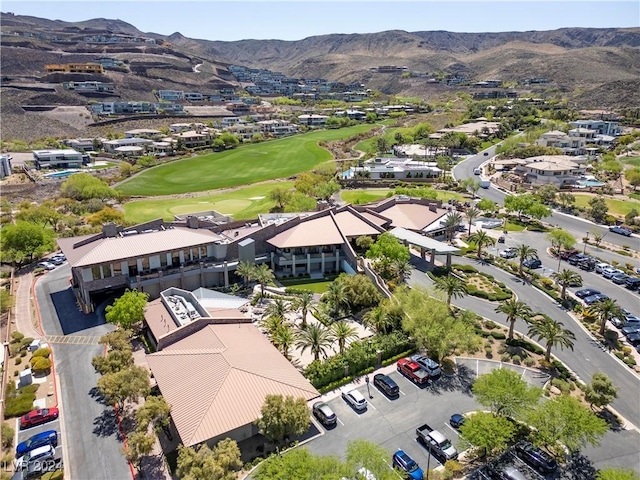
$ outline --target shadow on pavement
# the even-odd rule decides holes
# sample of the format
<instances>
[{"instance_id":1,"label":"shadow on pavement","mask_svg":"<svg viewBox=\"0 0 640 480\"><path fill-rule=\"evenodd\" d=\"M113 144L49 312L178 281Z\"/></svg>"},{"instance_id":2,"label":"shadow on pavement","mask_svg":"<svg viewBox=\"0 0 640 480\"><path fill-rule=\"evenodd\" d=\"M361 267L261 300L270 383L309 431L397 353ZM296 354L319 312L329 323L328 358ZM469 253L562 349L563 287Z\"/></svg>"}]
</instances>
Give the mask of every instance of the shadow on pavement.
<instances>
[{"instance_id":1,"label":"shadow on pavement","mask_svg":"<svg viewBox=\"0 0 640 480\"><path fill-rule=\"evenodd\" d=\"M115 411L110 407L104 409L100 415L94 419L94 426L93 433L98 436L103 437L108 437L116 434L118 440L122 440L117 423Z\"/></svg>"},{"instance_id":2,"label":"shadow on pavement","mask_svg":"<svg viewBox=\"0 0 640 480\"><path fill-rule=\"evenodd\" d=\"M437 379L429 383L429 385L424 389L434 394L440 394L444 392L450 392L457 391L469 396L472 396L471 388L475 379L475 375L472 370L463 365L458 365L457 372L455 375L449 376L442 375Z\"/></svg>"},{"instance_id":3,"label":"shadow on pavement","mask_svg":"<svg viewBox=\"0 0 640 480\"><path fill-rule=\"evenodd\" d=\"M567 478L573 480L594 480L596 477L596 469L590 459L581 453L577 452L570 455L566 465L563 470L562 475L563 478Z\"/></svg>"},{"instance_id":4,"label":"shadow on pavement","mask_svg":"<svg viewBox=\"0 0 640 480\"><path fill-rule=\"evenodd\" d=\"M102 405L107 405L105 400L103 396L100 393L97 387L93 387L89 392L89 396L93 398L96 402Z\"/></svg>"},{"instance_id":5,"label":"shadow on pavement","mask_svg":"<svg viewBox=\"0 0 640 480\"><path fill-rule=\"evenodd\" d=\"M68 289L52 293L51 297L63 334L67 335L75 333L97 326L101 325L105 322L95 313L85 314L79 311L76 301L70 286Z\"/></svg>"}]
</instances>

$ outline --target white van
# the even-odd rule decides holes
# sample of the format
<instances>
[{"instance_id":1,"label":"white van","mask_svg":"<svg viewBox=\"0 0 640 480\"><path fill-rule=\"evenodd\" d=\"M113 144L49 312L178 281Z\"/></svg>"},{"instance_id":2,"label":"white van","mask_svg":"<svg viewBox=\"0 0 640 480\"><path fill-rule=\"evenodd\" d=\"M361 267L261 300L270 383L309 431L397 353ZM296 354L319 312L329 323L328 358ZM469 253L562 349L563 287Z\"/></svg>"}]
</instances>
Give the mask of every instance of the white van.
<instances>
[{"instance_id":1,"label":"white van","mask_svg":"<svg viewBox=\"0 0 640 480\"><path fill-rule=\"evenodd\" d=\"M473 172L474 175L481 175L482 173L482 169L479 167L478 167L474 169Z\"/></svg>"}]
</instances>

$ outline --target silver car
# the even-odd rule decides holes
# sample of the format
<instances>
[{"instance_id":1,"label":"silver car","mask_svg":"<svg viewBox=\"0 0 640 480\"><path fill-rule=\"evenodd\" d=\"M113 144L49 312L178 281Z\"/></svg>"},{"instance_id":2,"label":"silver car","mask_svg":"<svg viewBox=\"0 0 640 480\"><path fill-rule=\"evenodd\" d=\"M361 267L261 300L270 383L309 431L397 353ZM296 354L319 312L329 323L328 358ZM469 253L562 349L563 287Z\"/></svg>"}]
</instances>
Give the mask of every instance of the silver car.
<instances>
[{"instance_id":1,"label":"silver car","mask_svg":"<svg viewBox=\"0 0 640 480\"><path fill-rule=\"evenodd\" d=\"M356 389L352 388L353 389L342 390L342 398L353 408L358 411L362 411L366 410L368 405L367 401L363 395Z\"/></svg>"}]
</instances>

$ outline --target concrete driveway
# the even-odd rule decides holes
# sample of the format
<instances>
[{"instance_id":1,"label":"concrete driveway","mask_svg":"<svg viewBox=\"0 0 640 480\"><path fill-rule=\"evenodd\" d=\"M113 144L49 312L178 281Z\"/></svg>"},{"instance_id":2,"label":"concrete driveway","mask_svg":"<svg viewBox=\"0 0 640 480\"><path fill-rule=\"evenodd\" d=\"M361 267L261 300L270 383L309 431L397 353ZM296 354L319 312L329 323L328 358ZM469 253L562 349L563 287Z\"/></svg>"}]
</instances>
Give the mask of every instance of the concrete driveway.
<instances>
[{"instance_id":1,"label":"concrete driveway","mask_svg":"<svg viewBox=\"0 0 640 480\"><path fill-rule=\"evenodd\" d=\"M61 419L63 423L63 439L67 453L65 467L73 480L130 480L132 476L128 463L121 452L122 444L113 408L104 404L97 392L96 383L99 376L92 367L91 358L104 353L104 346L98 344L99 337L114 328L106 324L102 315L81 313L69 284L70 269L67 263L38 279L35 290L43 327L54 353L56 373L59 377L59 403L62 408Z\"/></svg>"}]
</instances>

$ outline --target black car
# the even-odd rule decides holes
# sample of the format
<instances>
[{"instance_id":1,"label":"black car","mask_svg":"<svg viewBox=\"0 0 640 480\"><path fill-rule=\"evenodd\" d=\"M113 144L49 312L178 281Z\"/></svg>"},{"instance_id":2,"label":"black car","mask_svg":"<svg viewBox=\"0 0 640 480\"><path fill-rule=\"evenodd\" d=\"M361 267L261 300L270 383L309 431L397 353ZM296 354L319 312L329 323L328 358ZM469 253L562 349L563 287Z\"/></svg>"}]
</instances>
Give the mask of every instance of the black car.
<instances>
[{"instance_id":1,"label":"black car","mask_svg":"<svg viewBox=\"0 0 640 480\"><path fill-rule=\"evenodd\" d=\"M584 289L576 291L575 294L577 297L581 299L586 298L593 295L601 294L601 292L595 289L587 288L588 289Z\"/></svg>"},{"instance_id":2,"label":"black car","mask_svg":"<svg viewBox=\"0 0 640 480\"><path fill-rule=\"evenodd\" d=\"M627 336L627 340L631 345L636 346L640 345L640 332L632 334L631 334Z\"/></svg>"},{"instance_id":3,"label":"black car","mask_svg":"<svg viewBox=\"0 0 640 480\"><path fill-rule=\"evenodd\" d=\"M578 263L578 267L583 270L588 271L593 271L598 261L592 258L586 258L588 259L584 259Z\"/></svg>"},{"instance_id":4,"label":"black car","mask_svg":"<svg viewBox=\"0 0 640 480\"><path fill-rule=\"evenodd\" d=\"M388 376L383 374L375 374L373 382L375 386L389 397L397 397L399 394L399 388L395 381Z\"/></svg>"},{"instance_id":5,"label":"black car","mask_svg":"<svg viewBox=\"0 0 640 480\"><path fill-rule=\"evenodd\" d=\"M633 277L629 276L626 281L625 285L628 289L632 290L636 290L640 289L640 278L636 277Z\"/></svg>"},{"instance_id":6,"label":"black car","mask_svg":"<svg viewBox=\"0 0 640 480\"><path fill-rule=\"evenodd\" d=\"M557 462L553 457L542 450L533 446L531 443L523 441L516 444L515 451L516 455L529 465L541 472L546 473L554 472L557 468Z\"/></svg>"},{"instance_id":7,"label":"black car","mask_svg":"<svg viewBox=\"0 0 640 480\"><path fill-rule=\"evenodd\" d=\"M610 297L605 294L595 294L584 298L585 305L589 305L593 305L592 304L606 300L608 300Z\"/></svg>"},{"instance_id":8,"label":"black car","mask_svg":"<svg viewBox=\"0 0 640 480\"><path fill-rule=\"evenodd\" d=\"M328 426L335 426L337 423L337 416L327 404L323 402L315 402L312 407L312 411L314 415L323 425Z\"/></svg>"},{"instance_id":9,"label":"black car","mask_svg":"<svg viewBox=\"0 0 640 480\"><path fill-rule=\"evenodd\" d=\"M523 266L530 269L536 269L542 267L542 263L541 260L537 259L528 259L523 262Z\"/></svg>"},{"instance_id":10,"label":"black car","mask_svg":"<svg viewBox=\"0 0 640 480\"><path fill-rule=\"evenodd\" d=\"M634 324L632 325L626 326L621 329L621 331L625 337L638 333L640 333L640 325Z\"/></svg>"},{"instance_id":11,"label":"black car","mask_svg":"<svg viewBox=\"0 0 640 480\"><path fill-rule=\"evenodd\" d=\"M568 258L568 263L575 266L579 264L581 261L589 259L590 257L586 255L579 253Z\"/></svg>"},{"instance_id":12,"label":"black car","mask_svg":"<svg viewBox=\"0 0 640 480\"><path fill-rule=\"evenodd\" d=\"M608 227L610 232L620 234L628 237L632 235L632 231L626 228L617 226Z\"/></svg>"}]
</instances>

